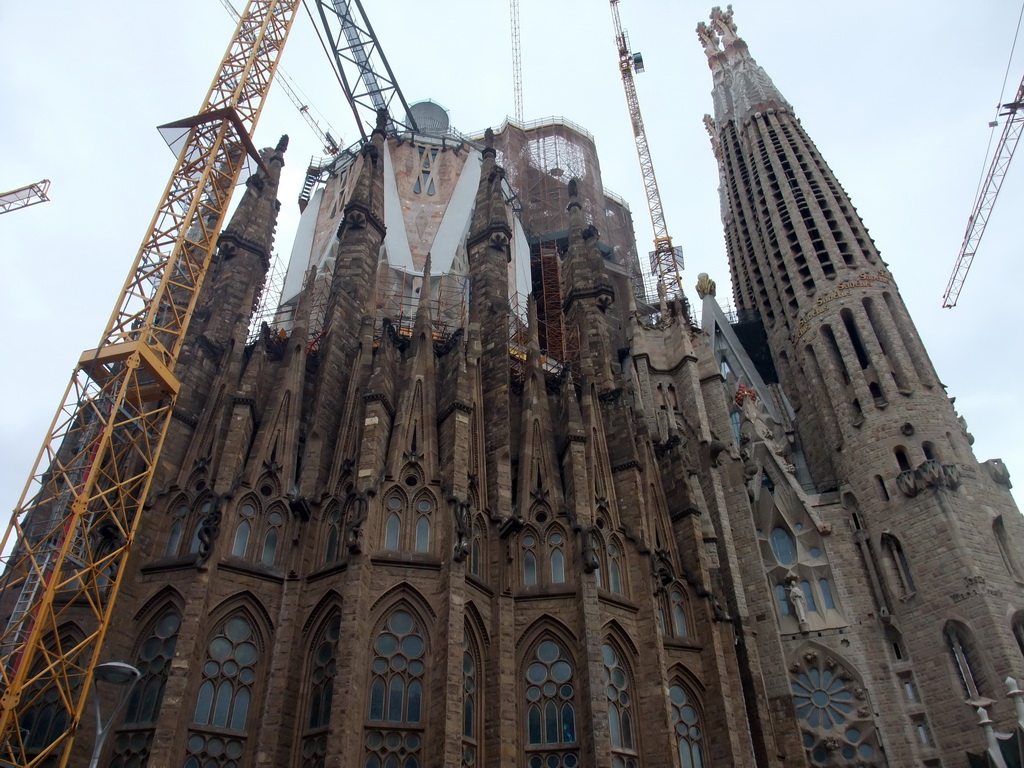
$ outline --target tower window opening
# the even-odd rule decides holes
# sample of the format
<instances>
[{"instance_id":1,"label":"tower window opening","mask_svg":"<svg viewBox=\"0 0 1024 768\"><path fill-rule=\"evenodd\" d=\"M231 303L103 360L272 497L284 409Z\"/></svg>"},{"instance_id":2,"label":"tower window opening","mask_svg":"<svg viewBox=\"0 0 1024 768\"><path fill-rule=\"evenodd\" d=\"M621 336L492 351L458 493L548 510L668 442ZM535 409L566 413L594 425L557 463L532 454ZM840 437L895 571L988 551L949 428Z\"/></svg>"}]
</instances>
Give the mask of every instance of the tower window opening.
<instances>
[{"instance_id":1,"label":"tower window opening","mask_svg":"<svg viewBox=\"0 0 1024 768\"><path fill-rule=\"evenodd\" d=\"M946 643L953 665L967 698L979 698L985 691L985 687L980 674L981 669L974 655L975 650L965 630L951 623L946 626L945 635Z\"/></svg>"},{"instance_id":2,"label":"tower window opening","mask_svg":"<svg viewBox=\"0 0 1024 768\"><path fill-rule=\"evenodd\" d=\"M889 501L890 497L883 479L879 474L874 476L876 487L876 489L879 499L883 501Z\"/></svg>"},{"instance_id":3,"label":"tower window opening","mask_svg":"<svg viewBox=\"0 0 1024 768\"><path fill-rule=\"evenodd\" d=\"M867 368L870 364L870 361L863 345L853 317L852 312L848 309L843 309L840 314L850 340L854 349L859 364L862 370Z\"/></svg>"},{"instance_id":4,"label":"tower window opening","mask_svg":"<svg viewBox=\"0 0 1024 768\"><path fill-rule=\"evenodd\" d=\"M897 446L894 450L894 455L897 461L900 471L909 471L911 468L909 460L907 456L905 448L901 446Z\"/></svg>"}]
</instances>

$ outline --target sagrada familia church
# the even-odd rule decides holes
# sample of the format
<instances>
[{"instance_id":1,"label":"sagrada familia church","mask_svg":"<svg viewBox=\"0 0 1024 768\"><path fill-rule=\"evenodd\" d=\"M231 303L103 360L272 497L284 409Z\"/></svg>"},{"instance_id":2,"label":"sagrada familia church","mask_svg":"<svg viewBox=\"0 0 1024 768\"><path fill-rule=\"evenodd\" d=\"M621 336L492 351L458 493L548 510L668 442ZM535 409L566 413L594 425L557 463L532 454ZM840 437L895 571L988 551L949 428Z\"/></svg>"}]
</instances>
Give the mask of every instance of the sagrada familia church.
<instances>
[{"instance_id":1,"label":"sagrada familia church","mask_svg":"<svg viewBox=\"0 0 1024 768\"><path fill-rule=\"evenodd\" d=\"M693 303L673 291L644 294L629 208L603 189L594 141L584 129L561 120L505 124L471 140L451 131L443 108L418 104L422 133L377 130L302 194L302 215L275 321L250 329L270 265L286 141L269 150L220 241L178 369L184 385L102 654L133 663L143 674L107 745L102 764L118 768L623 768L1021 766L1024 743L1024 597L1024 521L1011 496L1009 472L999 459L980 461L899 295L900 255L884 263L852 203L784 97L738 36L731 11L716 10L698 29L713 79L713 114L705 119L720 171L720 193L736 317L719 309L727 289L701 274ZM43 702L28 740L46 744L54 727Z\"/></svg>"}]
</instances>

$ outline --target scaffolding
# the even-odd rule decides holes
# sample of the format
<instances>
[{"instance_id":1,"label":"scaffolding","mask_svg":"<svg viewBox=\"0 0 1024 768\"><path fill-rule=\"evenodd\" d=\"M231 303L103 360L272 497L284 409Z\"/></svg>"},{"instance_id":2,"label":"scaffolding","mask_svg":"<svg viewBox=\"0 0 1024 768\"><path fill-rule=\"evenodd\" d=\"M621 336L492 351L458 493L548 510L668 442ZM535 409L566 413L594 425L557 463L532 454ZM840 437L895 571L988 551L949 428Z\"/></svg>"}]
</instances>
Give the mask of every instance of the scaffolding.
<instances>
[{"instance_id":1,"label":"scaffolding","mask_svg":"<svg viewBox=\"0 0 1024 768\"><path fill-rule=\"evenodd\" d=\"M378 270L376 289L374 335L375 344L379 342L385 327L389 322L401 336L411 337L423 289L429 291L428 301L430 310L433 341L443 343L465 324L468 284L468 278L453 272L429 278L429 285L424 285L423 276L404 267L397 267L381 264Z\"/></svg>"},{"instance_id":2,"label":"scaffolding","mask_svg":"<svg viewBox=\"0 0 1024 768\"><path fill-rule=\"evenodd\" d=\"M539 243L537 258L540 276L541 292L538 308L539 334L541 348L549 356L557 360L565 360L564 330L559 249L556 241L548 241Z\"/></svg>"}]
</instances>

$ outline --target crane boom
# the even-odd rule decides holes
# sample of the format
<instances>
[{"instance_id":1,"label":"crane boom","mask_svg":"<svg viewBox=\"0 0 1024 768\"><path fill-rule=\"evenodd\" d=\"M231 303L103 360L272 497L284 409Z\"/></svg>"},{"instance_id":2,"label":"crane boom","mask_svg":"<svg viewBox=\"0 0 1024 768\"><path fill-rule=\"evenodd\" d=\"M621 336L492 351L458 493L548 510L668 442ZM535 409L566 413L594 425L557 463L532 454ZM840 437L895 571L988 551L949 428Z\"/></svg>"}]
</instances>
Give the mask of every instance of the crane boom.
<instances>
[{"instance_id":1,"label":"crane boom","mask_svg":"<svg viewBox=\"0 0 1024 768\"><path fill-rule=\"evenodd\" d=\"M283 68L279 68L276 75L276 81L302 116L310 128L321 142L325 151L332 156L340 153L341 148L329 130L324 130L310 113L308 104L299 96L295 87L291 82L291 78L286 73ZM237 24L240 17L230 0L220 0L225 10Z\"/></svg>"},{"instance_id":2,"label":"crane boom","mask_svg":"<svg viewBox=\"0 0 1024 768\"><path fill-rule=\"evenodd\" d=\"M6 213L40 203L49 201L47 194L50 182L47 178L39 182L6 192L0 194L0 214Z\"/></svg>"},{"instance_id":3,"label":"crane boom","mask_svg":"<svg viewBox=\"0 0 1024 768\"><path fill-rule=\"evenodd\" d=\"M651 271L669 294L682 296L682 257L681 248L673 246L666 224L661 200L633 76L634 67L638 72L643 72L642 61L638 54L630 53L628 39L622 27L618 6L619 0L610 0L619 60L619 66L636 144L654 235L654 250L651 256Z\"/></svg>"},{"instance_id":4,"label":"crane boom","mask_svg":"<svg viewBox=\"0 0 1024 768\"><path fill-rule=\"evenodd\" d=\"M954 308L982 238L1006 174L1024 128L1024 77L1013 101L1004 105L1006 121L991 163L969 218L963 243L943 297L943 308Z\"/></svg>"},{"instance_id":5,"label":"crane boom","mask_svg":"<svg viewBox=\"0 0 1024 768\"><path fill-rule=\"evenodd\" d=\"M417 131L417 126L366 14L359 0L316 0L319 14L330 45L330 51L348 101L363 139L367 138L366 126L373 130L379 110L385 110L389 117L389 132L397 125L413 131ZM393 105L396 98L400 104Z\"/></svg>"},{"instance_id":6,"label":"crane boom","mask_svg":"<svg viewBox=\"0 0 1024 768\"><path fill-rule=\"evenodd\" d=\"M179 385L173 371L233 189L248 155L256 155L251 139L300 0L249 0L198 115L171 125L189 130L182 151L98 347L82 354L0 546L4 571L0 585L0 604L7 622L0 637L0 764L12 766L66 765L131 546L170 419ZM40 728L33 716L45 705L47 726ZM81 633L70 642L65 630L71 620Z\"/></svg>"}]
</instances>

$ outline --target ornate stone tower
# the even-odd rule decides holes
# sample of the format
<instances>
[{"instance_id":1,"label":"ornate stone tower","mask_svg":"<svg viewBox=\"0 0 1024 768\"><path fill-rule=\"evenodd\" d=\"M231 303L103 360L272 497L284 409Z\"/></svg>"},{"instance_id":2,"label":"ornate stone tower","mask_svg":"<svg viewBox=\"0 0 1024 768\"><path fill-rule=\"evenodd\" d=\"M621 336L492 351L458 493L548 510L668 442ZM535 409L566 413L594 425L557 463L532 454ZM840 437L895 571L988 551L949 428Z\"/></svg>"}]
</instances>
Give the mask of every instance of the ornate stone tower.
<instances>
[{"instance_id":1,"label":"ornate stone tower","mask_svg":"<svg viewBox=\"0 0 1024 768\"><path fill-rule=\"evenodd\" d=\"M385 136L382 126L363 147L341 157L305 206L282 308L276 327L247 333L271 250L284 145L264 153L267 171L251 179L237 214L222 238L182 370L185 389L104 654L136 663L144 675L109 748L113 766L356 768L546 768L802 764L803 752L791 712L772 724L758 644L742 623L747 610L725 512L726 498L745 502L743 479L720 439L730 432L727 396L707 341L674 304L636 309L628 274L634 248L623 203L604 197L597 162L580 161L579 183L543 157L553 147L565 158L593 142L577 128L561 121L468 142L453 134ZM514 217L500 151L539 203ZM546 323L561 323L564 343L557 357L537 316L544 302ZM621 222L603 234L593 223Z\"/></svg>"},{"instance_id":2,"label":"ornate stone tower","mask_svg":"<svg viewBox=\"0 0 1024 768\"><path fill-rule=\"evenodd\" d=\"M1008 475L1000 460L976 461L969 436L927 355L890 272L850 200L784 98L738 36L730 9L713 9L710 23L697 26L713 77L714 118L706 118L720 170L722 206L734 293L741 321L762 322L775 371L795 426L792 443L806 459L805 491L816 493L830 546L807 548L802 534L777 522L763 532L769 540L768 560L783 566L829 556L846 616L824 635L849 634L835 651L850 654L859 647L865 665L884 672L865 687L876 710L889 710L879 736L892 764L962 764L964 750L981 746L971 710L960 702L986 707L985 699L1002 699L1004 677L1024 675L1024 522L1010 495ZM844 740L848 711L831 723L836 742L821 740L823 711L803 705L795 682L794 698L813 764L831 764ZM781 586L782 612L834 600L798 576L810 593L786 600ZM1001 700L992 711L1001 726L1016 722L1011 706ZM781 622L783 637L797 637ZM838 507L826 504L831 493Z\"/></svg>"}]
</instances>

